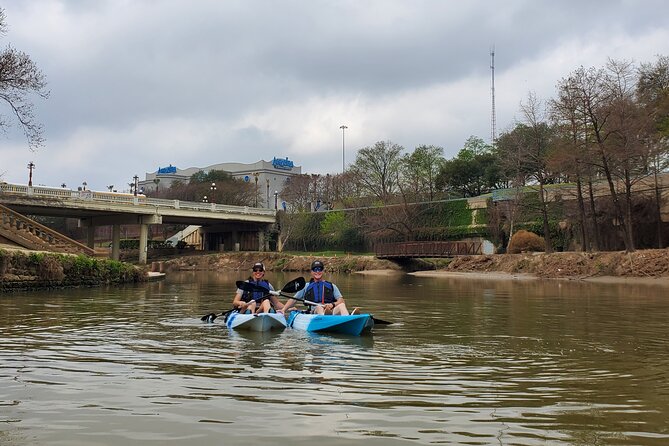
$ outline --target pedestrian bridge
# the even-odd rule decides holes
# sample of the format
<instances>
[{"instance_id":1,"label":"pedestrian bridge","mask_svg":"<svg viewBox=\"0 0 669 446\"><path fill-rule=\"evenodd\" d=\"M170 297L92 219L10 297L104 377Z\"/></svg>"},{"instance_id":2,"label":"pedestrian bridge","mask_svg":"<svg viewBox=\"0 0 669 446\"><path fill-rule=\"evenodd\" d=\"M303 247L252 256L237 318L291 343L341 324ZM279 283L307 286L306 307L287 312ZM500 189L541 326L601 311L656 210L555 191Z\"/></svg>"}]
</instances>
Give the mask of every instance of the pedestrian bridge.
<instances>
[{"instance_id":1,"label":"pedestrian bridge","mask_svg":"<svg viewBox=\"0 0 669 446\"><path fill-rule=\"evenodd\" d=\"M379 243L375 245L374 250L377 258L386 259L421 258L429 258L452 257L462 255L483 255L483 242L463 241L415 241L413 242Z\"/></svg>"},{"instance_id":2,"label":"pedestrian bridge","mask_svg":"<svg viewBox=\"0 0 669 446\"><path fill-rule=\"evenodd\" d=\"M112 226L112 258L119 259L120 225L140 225L140 263L145 263L148 243L148 224L174 224L197 225L210 228L215 227L227 233L226 246L238 246L241 232L252 232L258 235L258 250L265 250L267 244L264 235L269 226L275 223L276 210L259 208L152 198L146 196L121 193L63 189L39 186L27 186L0 182L0 203L14 211L23 214L78 218L83 226L88 228L88 246L93 248L94 236L94 227L99 226Z\"/></svg>"}]
</instances>

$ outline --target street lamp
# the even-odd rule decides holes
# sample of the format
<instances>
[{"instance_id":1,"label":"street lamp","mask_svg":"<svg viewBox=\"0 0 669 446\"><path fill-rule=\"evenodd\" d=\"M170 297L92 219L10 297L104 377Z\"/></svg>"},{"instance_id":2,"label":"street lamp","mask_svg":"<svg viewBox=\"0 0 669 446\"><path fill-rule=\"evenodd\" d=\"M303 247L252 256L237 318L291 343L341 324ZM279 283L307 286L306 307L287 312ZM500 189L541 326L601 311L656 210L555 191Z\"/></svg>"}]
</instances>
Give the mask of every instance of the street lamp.
<instances>
[{"instance_id":1,"label":"street lamp","mask_svg":"<svg viewBox=\"0 0 669 446\"><path fill-rule=\"evenodd\" d=\"M28 186L31 187L32 187L32 175L34 168L35 170L35 165L32 161L28 163L27 167L29 170L29 179Z\"/></svg>"},{"instance_id":2,"label":"street lamp","mask_svg":"<svg viewBox=\"0 0 669 446\"><path fill-rule=\"evenodd\" d=\"M258 205L258 182L259 172L254 172L253 175L255 178L255 206L257 209Z\"/></svg>"},{"instance_id":3,"label":"street lamp","mask_svg":"<svg viewBox=\"0 0 669 446\"><path fill-rule=\"evenodd\" d=\"M113 190L113 187L115 186L112 185L108 185L107 187L109 191L110 192L114 191Z\"/></svg>"},{"instance_id":4,"label":"street lamp","mask_svg":"<svg viewBox=\"0 0 669 446\"><path fill-rule=\"evenodd\" d=\"M64 190L67 186L65 183L62 183L61 186Z\"/></svg>"},{"instance_id":5,"label":"street lamp","mask_svg":"<svg viewBox=\"0 0 669 446\"><path fill-rule=\"evenodd\" d=\"M203 203L208 203L208 197L205 195L202 200Z\"/></svg>"},{"instance_id":6,"label":"street lamp","mask_svg":"<svg viewBox=\"0 0 669 446\"><path fill-rule=\"evenodd\" d=\"M274 199L274 204L275 212L278 208L278 191L275 190L274 192L274 196L275 200Z\"/></svg>"},{"instance_id":7,"label":"street lamp","mask_svg":"<svg viewBox=\"0 0 669 446\"><path fill-rule=\"evenodd\" d=\"M266 195L266 199L267 207L269 210L270 206L269 197L270 181L268 177L266 180L266 191L267 189Z\"/></svg>"},{"instance_id":8,"label":"street lamp","mask_svg":"<svg viewBox=\"0 0 669 446\"><path fill-rule=\"evenodd\" d=\"M342 173L346 172L345 171L345 131L348 127L346 125L342 125L341 124L340 129L342 129Z\"/></svg>"},{"instance_id":9,"label":"street lamp","mask_svg":"<svg viewBox=\"0 0 669 446\"><path fill-rule=\"evenodd\" d=\"M211 196L212 204L214 201L214 191L216 191L216 186L215 182L212 182L210 188L211 192Z\"/></svg>"},{"instance_id":10,"label":"street lamp","mask_svg":"<svg viewBox=\"0 0 669 446\"><path fill-rule=\"evenodd\" d=\"M137 196L138 194L138 181L139 177L136 175L133 176L134 184L134 196Z\"/></svg>"},{"instance_id":11,"label":"street lamp","mask_svg":"<svg viewBox=\"0 0 669 446\"><path fill-rule=\"evenodd\" d=\"M86 190L87 182L85 181L82 182L83 189L84 191Z\"/></svg>"}]
</instances>

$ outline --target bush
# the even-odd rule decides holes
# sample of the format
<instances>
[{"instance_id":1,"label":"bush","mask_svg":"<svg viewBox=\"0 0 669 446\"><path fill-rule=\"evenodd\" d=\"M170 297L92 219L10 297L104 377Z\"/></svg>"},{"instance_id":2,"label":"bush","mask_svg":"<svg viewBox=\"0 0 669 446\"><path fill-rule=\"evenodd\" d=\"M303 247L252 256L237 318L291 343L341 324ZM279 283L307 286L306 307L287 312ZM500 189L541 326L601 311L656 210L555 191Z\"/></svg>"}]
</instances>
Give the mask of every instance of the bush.
<instances>
[{"instance_id":1,"label":"bush","mask_svg":"<svg viewBox=\"0 0 669 446\"><path fill-rule=\"evenodd\" d=\"M536 234L525 230L520 230L514 233L509 244L508 252L514 254L524 252L541 252L545 251L545 239Z\"/></svg>"}]
</instances>

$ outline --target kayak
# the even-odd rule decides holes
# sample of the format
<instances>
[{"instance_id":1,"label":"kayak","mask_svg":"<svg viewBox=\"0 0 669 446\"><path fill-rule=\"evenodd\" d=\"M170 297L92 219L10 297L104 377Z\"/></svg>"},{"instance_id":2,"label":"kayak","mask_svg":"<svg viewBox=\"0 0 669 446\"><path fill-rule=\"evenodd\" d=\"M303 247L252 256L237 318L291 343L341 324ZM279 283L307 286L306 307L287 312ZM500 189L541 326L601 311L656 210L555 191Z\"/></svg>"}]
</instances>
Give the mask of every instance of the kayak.
<instances>
[{"instance_id":1,"label":"kayak","mask_svg":"<svg viewBox=\"0 0 669 446\"><path fill-rule=\"evenodd\" d=\"M293 329L304 330L311 332L321 332L338 333L358 336L367 331L371 330L375 324L372 315L368 314L342 315L329 315L307 314L296 311L292 311L288 318L287 325Z\"/></svg>"},{"instance_id":2,"label":"kayak","mask_svg":"<svg viewBox=\"0 0 669 446\"><path fill-rule=\"evenodd\" d=\"M226 326L229 328L239 330L249 330L261 332L267 331L275 329L280 330L284 329L287 325L286 319L283 314L275 313L241 314L235 311L235 312L230 313L226 320Z\"/></svg>"}]
</instances>

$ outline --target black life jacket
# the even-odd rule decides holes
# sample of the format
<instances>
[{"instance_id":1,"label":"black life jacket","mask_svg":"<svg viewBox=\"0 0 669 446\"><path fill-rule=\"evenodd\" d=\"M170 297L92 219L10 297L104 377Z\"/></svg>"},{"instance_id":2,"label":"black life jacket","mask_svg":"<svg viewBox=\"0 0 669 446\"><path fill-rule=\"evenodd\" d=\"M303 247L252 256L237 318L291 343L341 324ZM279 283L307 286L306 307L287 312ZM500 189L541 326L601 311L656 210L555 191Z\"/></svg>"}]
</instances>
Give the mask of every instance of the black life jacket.
<instances>
[{"instance_id":1,"label":"black life jacket","mask_svg":"<svg viewBox=\"0 0 669 446\"><path fill-rule=\"evenodd\" d=\"M249 302L253 300L257 301L261 299L266 293L259 291L252 291L254 292L244 290L241 299L244 302ZM252 284L264 287L269 290L270 288L269 282L265 280L261 280L256 282L250 278L246 281Z\"/></svg>"}]
</instances>

